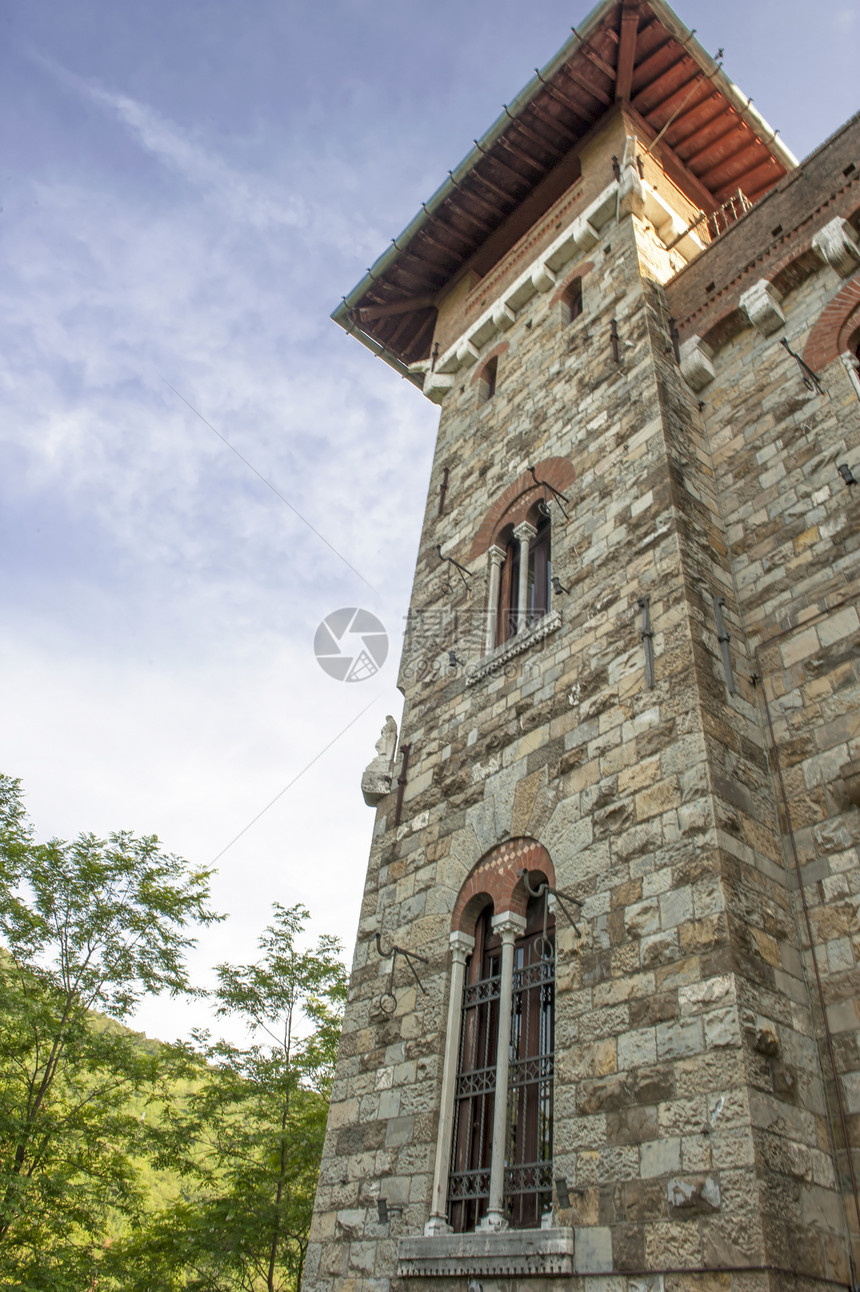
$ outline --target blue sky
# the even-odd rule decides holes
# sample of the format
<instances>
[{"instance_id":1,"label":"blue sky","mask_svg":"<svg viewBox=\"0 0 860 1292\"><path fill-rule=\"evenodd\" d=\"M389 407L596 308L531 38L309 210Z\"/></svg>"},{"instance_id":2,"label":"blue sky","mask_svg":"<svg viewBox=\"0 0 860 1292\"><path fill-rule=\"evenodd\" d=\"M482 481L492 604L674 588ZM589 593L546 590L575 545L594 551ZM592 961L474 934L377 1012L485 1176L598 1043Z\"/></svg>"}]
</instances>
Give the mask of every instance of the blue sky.
<instances>
[{"instance_id":1,"label":"blue sky","mask_svg":"<svg viewBox=\"0 0 860 1292\"><path fill-rule=\"evenodd\" d=\"M231 919L202 941L194 969L203 978L214 960L248 958L273 901L307 903L318 929L353 940L372 822L358 785L387 712L401 716L394 680L437 420L437 409L328 320L329 313L531 75L550 58L590 7L578 0L413 3L387 0L231 1L8 0L0 16L1 234L5 268L0 288L0 605L0 768L24 779L32 815L42 835L129 828L153 833L196 863L208 863L351 721L333 747L219 860L215 902ZM860 15L854 0L745 0L688 0L676 9L709 51L725 48L725 67L794 152L802 157L854 112ZM363 604L382 618L393 638L390 659L376 679L348 686L326 677L313 659L313 631L329 610ZM143 1008L139 1025L167 1037L203 1020L200 1012L161 1003ZM350 564L327 548L265 482L301 511ZM234 445L264 479L254 474L170 387Z\"/></svg>"}]
</instances>

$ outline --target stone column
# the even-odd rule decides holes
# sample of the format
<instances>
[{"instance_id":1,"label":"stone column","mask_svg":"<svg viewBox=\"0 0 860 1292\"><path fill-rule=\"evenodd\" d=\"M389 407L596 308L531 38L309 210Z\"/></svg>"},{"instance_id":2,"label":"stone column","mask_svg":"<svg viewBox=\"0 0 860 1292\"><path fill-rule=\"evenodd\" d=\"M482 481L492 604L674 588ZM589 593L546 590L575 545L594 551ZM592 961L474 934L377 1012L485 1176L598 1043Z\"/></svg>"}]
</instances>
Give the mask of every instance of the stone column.
<instances>
[{"instance_id":1,"label":"stone column","mask_svg":"<svg viewBox=\"0 0 860 1292\"><path fill-rule=\"evenodd\" d=\"M452 962L443 1068L441 1099L431 1202L431 1214L424 1231L426 1236L452 1232L446 1218L449 1169L452 1151L453 1128L459 1058L459 1046L466 959L476 945L474 937L456 930L450 936Z\"/></svg>"},{"instance_id":2,"label":"stone column","mask_svg":"<svg viewBox=\"0 0 860 1292\"><path fill-rule=\"evenodd\" d=\"M497 1056L488 1213L480 1223L479 1230L499 1231L508 1227L504 1214L504 1182L507 1098L512 1016L512 993L515 940L525 932L526 919L509 911L493 917L493 928L502 939Z\"/></svg>"},{"instance_id":3,"label":"stone column","mask_svg":"<svg viewBox=\"0 0 860 1292\"><path fill-rule=\"evenodd\" d=\"M528 581L529 549L532 539L537 535L537 529L528 522L522 522L513 532L520 545L519 566L519 576L517 602L517 618L518 632L523 632L528 625L528 609L527 605Z\"/></svg>"},{"instance_id":4,"label":"stone column","mask_svg":"<svg viewBox=\"0 0 860 1292\"><path fill-rule=\"evenodd\" d=\"M485 654L491 652L496 643L496 629L500 584L500 576L501 566L505 558L505 551L496 545L491 545L488 550L489 569L487 615L484 646Z\"/></svg>"}]
</instances>

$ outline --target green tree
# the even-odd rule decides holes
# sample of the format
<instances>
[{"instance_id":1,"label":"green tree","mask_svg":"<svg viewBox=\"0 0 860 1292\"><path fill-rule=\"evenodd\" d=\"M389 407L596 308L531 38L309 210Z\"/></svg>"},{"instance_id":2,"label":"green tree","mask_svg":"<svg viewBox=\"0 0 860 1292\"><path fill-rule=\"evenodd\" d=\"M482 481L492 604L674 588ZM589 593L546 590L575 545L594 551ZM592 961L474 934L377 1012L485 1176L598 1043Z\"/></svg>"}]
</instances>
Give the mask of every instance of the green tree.
<instances>
[{"instance_id":1,"label":"green tree","mask_svg":"<svg viewBox=\"0 0 860 1292\"><path fill-rule=\"evenodd\" d=\"M185 1197L113 1254L120 1268L117 1286L151 1292L182 1288L197 1292L286 1292L300 1287L346 989L346 976L337 939L323 935L313 949L302 950L301 943L308 912L301 906L287 908L274 904L274 921L260 938L261 958L255 965L218 967L217 1012L245 1023L251 1043L243 1047L197 1037L207 1067L199 1086L173 1114L175 1140L174 1167L184 1154Z\"/></svg>"},{"instance_id":2,"label":"green tree","mask_svg":"<svg viewBox=\"0 0 860 1292\"><path fill-rule=\"evenodd\" d=\"M137 1216L144 1205L133 1156L158 1146L149 1143L155 1133L129 1106L134 1094L156 1099L173 1052L146 1054L124 1031L93 1027L92 1009L121 1021L145 993L190 991L184 956L194 942L190 929L218 918L208 907L210 871L190 869L185 861L162 851L158 839L117 832L105 840L86 833L71 842L37 843L23 807L19 782L0 774L0 1286L60 1292L92 1287L111 1229L111 1218Z\"/></svg>"}]
</instances>

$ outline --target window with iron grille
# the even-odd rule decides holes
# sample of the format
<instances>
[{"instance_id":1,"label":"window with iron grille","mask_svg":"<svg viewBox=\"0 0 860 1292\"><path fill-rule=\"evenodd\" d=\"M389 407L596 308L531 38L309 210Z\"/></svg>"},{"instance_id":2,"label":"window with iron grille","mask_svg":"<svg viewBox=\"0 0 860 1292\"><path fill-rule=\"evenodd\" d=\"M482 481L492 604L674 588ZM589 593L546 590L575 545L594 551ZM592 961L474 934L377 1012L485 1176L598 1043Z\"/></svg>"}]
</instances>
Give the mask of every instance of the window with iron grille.
<instances>
[{"instance_id":1,"label":"window with iron grille","mask_svg":"<svg viewBox=\"0 0 860 1292\"><path fill-rule=\"evenodd\" d=\"M469 963L463 1001L451 1172L449 1176L449 1222L456 1233L473 1230L488 1210L494 1108L496 1097L496 1057L500 1019L509 1022L511 1031L505 1145L505 1214L513 1228L539 1227L543 1212L551 1205L552 1171L552 1117L554 1037L554 927L551 915L545 920L544 897L529 901L525 934L515 944L512 996L503 1010L499 997L501 944L492 927L492 906L487 907L477 922L475 947Z\"/></svg>"}]
</instances>

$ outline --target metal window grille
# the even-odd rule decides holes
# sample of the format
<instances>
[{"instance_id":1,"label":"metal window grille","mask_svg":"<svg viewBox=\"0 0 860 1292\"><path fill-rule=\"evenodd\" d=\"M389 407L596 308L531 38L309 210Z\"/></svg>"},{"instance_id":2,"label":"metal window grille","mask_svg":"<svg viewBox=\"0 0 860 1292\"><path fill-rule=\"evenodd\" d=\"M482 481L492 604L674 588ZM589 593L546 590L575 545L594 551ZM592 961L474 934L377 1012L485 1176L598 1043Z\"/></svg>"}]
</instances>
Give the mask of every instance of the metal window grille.
<instances>
[{"instance_id":1,"label":"metal window grille","mask_svg":"<svg viewBox=\"0 0 860 1292\"><path fill-rule=\"evenodd\" d=\"M544 898L529 901L526 935L516 943L511 1008L511 1040L505 1147L505 1206L509 1223L516 1228L537 1227L551 1202L552 1176L552 1116L554 1049L554 941L551 919L544 939ZM493 1116L496 1093L495 1065L500 1011L500 943L491 928L492 911L489 907L476 927L476 944L470 963L463 1001L451 1170L449 1177L449 1220L456 1233L474 1229L488 1209Z\"/></svg>"}]
</instances>

